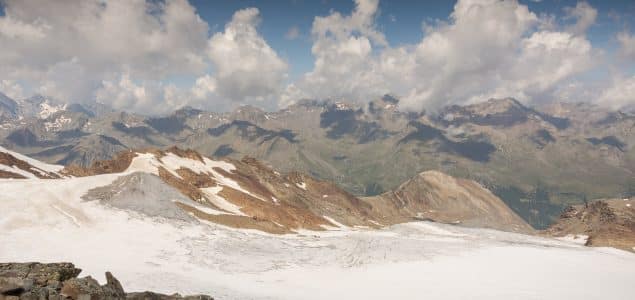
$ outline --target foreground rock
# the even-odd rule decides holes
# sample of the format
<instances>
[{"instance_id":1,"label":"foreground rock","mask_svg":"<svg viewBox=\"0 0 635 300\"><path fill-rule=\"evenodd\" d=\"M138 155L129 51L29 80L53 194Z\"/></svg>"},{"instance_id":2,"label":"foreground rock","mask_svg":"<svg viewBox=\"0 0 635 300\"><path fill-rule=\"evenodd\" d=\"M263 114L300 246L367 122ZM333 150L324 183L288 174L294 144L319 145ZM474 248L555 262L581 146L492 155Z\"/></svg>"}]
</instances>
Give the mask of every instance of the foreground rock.
<instances>
[{"instance_id":1,"label":"foreground rock","mask_svg":"<svg viewBox=\"0 0 635 300\"><path fill-rule=\"evenodd\" d=\"M585 245L590 246L607 246L635 252L635 198L628 199L616 199L600 200L584 205L577 205L568 207L561 215L558 221L551 226L546 232L548 235L558 237L573 237L577 236L586 238Z\"/></svg>"},{"instance_id":2,"label":"foreground rock","mask_svg":"<svg viewBox=\"0 0 635 300\"><path fill-rule=\"evenodd\" d=\"M181 299L214 299L206 295L182 296L178 294L170 295L159 294L154 292L126 293L120 283L110 272L106 272L106 285L100 285L96 280L89 276L78 278L81 269L77 268L71 263L0 263L0 299L84 299Z\"/></svg>"}]
</instances>

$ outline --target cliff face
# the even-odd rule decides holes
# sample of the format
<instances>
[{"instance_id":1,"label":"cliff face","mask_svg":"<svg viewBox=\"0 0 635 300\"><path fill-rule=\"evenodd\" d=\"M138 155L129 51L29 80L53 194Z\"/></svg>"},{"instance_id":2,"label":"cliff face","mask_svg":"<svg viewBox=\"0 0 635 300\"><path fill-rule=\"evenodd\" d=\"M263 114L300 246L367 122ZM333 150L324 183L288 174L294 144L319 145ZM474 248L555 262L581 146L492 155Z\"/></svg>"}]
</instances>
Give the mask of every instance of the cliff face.
<instances>
[{"instance_id":1,"label":"cliff face","mask_svg":"<svg viewBox=\"0 0 635 300\"><path fill-rule=\"evenodd\" d=\"M120 283L110 272L106 272L106 284L100 285L96 280L89 276L77 278L82 271L71 263L0 263L0 299L15 300L69 299L73 300L88 299L130 299L134 300L149 299L163 299L167 300L186 299L200 299L209 300L214 299L206 295L182 296L178 294L167 295L150 292L134 293L126 293Z\"/></svg>"}]
</instances>

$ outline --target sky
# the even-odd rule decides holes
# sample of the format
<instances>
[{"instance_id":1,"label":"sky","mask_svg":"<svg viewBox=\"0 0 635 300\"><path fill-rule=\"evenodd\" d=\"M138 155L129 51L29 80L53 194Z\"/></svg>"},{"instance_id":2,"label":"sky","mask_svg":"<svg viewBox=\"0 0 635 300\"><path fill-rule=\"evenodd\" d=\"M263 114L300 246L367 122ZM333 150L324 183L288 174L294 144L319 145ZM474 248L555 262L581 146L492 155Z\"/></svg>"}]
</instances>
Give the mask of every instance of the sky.
<instances>
[{"instance_id":1,"label":"sky","mask_svg":"<svg viewBox=\"0 0 635 300\"><path fill-rule=\"evenodd\" d=\"M493 98L512 97L528 104L556 102L590 102L613 109L632 108L635 104L635 1L511 0L408 1L346 0L205 1L201 0L0 0L0 92L17 99L39 94L67 103L103 103L118 109L148 114L163 114L187 105L208 110L224 111L247 103L272 111L305 99L330 99L364 103L390 93L400 99L400 108L404 110L434 110L449 104L469 104Z\"/></svg>"}]
</instances>

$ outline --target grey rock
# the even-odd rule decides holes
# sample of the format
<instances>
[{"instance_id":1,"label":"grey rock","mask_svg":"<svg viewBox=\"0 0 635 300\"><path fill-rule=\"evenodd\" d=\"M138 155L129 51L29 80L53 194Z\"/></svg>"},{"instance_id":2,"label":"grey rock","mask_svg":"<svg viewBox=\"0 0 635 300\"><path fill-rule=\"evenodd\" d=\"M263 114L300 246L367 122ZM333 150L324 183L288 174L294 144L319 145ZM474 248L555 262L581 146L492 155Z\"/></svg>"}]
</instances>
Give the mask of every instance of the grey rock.
<instances>
[{"instance_id":1,"label":"grey rock","mask_svg":"<svg viewBox=\"0 0 635 300\"><path fill-rule=\"evenodd\" d=\"M213 300L213 298L205 295L183 296L178 294L166 295L152 292L132 293L126 294L120 282L109 272L106 272L106 284L100 285L96 280L89 276L81 278L77 277L82 270L69 263L53 263L49 264L35 263L0 263L0 300L60 300L64 299L79 300L149 299L166 300L189 299Z\"/></svg>"},{"instance_id":2,"label":"grey rock","mask_svg":"<svg viewBox=\"0 0 635 300\"><path fill-rule=\"evenodd\" d=\"M148 216L155 217L160 217L185 221L194 221L195 219L177 206L174 202L176 201L188 204L193 205L192 201L186 197L176 189L166 184L157 176L139 172L117 178L111 185L99 187L89 190L87 194L81 197L86 201L99 201L104 204L121 209L135 211Z\"/></svg>"}]
</instances>

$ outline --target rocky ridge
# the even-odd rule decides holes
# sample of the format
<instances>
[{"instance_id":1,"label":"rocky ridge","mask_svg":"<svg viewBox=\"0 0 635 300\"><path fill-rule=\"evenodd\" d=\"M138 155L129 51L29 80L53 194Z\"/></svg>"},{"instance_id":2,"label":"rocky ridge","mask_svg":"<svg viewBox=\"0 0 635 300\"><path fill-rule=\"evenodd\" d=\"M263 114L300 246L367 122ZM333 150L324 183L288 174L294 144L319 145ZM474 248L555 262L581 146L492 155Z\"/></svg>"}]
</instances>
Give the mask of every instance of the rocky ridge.
<instances>
[{"instance_id":1,"label":"rocky ridge","mask_svg":"<svg viewBox=\"0 0 635 300\"><path fill-rule=\"evenodd\" d=\"M0 263L0 299L7 300L40 300L44 299L59 300L63 299L78 300L90 299L97 300L115 299L146 300L151 299L162 300L193 299L210 300L214 298L204 295L182 296L178 294L166 295L147 291L141 292L126 293L120 283L110 272L106 272L106 282L103 286L90 276L79 278L82 269L77 268L71 263L34 263Z\"/></svg>"},{"instance_id":2,"label":"rocky ridge","mask_svg":"<svg viewBox=\"0 0 635 300\"><path fill-rule=\"evenodd\" d=\"M544 232L548 235L558 237L577 237L585 239L585 245L589 246L612 247L635 252L635 198L625 198L623 199L602 199L589 203L580 205L570 206L563 211L558 221Z\"/></svg>"},{"instance_id":3,"label":"rocky ridge","mask_svg":"<svg viewBox=\"0 0 635 300\"><path fill-rule=\"evenodd\" d=\"M418 219L454 224L460 224L472 227L481 227L520 232L533 232L532 228L517 215L502 201L488 190L476 182L469 180L455 178L438 171L425 171L404 183L395 190L374 197L366 198L367 202L377 204L374 208L378 214L387 215L393 214L398 215L414 215Z\"/></svg>"},{"instance_id":4,"label":"rocky ridge","mask_svg":"<svg viewBox=\"0 0 635 300\"><path fill-rule=\"evenodd\" d=\"M24 179L29 178L52 179L61 178L63 175L58 172L64 167L60 166L50 165L29 158L20 154L8 150L0 146L0 178Z\"/></svg>"},{"instance_id":5,"label":"rocky ridge","mask_svg":"<svg viewBox=\"0 0 635 300\"><path fill-rule=\"evenodd\" d=\"M122 209L132 210L145 215L191 222L209 222L237 228L254 229L270 233L281 234L310 230L317 231L350 228L377 228L422 219L474 227L485 227L509 231L530 232L531 228L498 198L477 183L469 180L459 180L439 172L426 172L418 176L391 194L373 198L358 198L330 182L321 180L300 172L281 173L253 158L214 160L204 156L195 151L172 147L165 150L153 149L121 152L115 159L95 162L91 167L69 166L58 172L61 176L93 178L100 182L80 197L85 201L98 201L102 204ZM66 184L67 180L61 179L59 184Z\"/></svg>"},{"instance_id":6,"label":"rocky ridge","mask_svg":"<svg viewBox=\"0 0 635 300\"><path fill-rule=\"evenodd\" d=\"M469 180L459 180L439 172L425 172L404 184L397 191L388 193L396 197L357 198L330 182L319 180L299 172L281 173L253 158L248 157L238 160L213 161L192 150L185 150L173 147L163 151L148 151L159 163L157 174L162 180L202 207L182 202L175 203L181 208L199 219L234 227L256 229L272 233L288 233L302 229L319 230L342 227L376 228L423 218L437 222L457 224L474 227L484 227L517 232L531 232L532 228L512 211L497 197L477 183ZM126 164L133 165L135 159L127 152L119 155L120 160L96 163L90 170L122 170ZM119 169L104 168L103 165L118 165ZM112 187L122 186L113 182ZM212 208L211 212L202 208Z\"/></svg>"}]
</instances>

